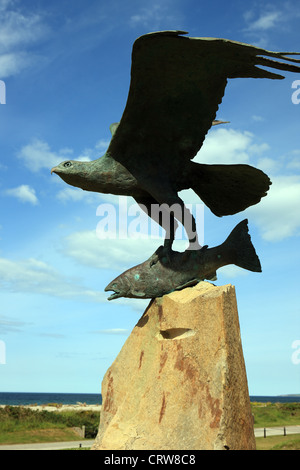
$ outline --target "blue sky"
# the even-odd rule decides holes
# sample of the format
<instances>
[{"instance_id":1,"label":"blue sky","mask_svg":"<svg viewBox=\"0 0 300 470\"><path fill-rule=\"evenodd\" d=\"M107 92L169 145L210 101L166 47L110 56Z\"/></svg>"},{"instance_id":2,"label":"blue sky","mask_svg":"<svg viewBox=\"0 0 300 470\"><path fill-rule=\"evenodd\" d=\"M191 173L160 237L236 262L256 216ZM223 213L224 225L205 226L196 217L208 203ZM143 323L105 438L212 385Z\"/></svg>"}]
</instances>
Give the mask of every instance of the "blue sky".
<instances>
[{"instance_id":1,"label":"blue sky","mask_svg":"<svg viewBox=\"0 0 300 470\"><path fill-rule=\"evenodd\" d=\"M103 375L114 360L148 302L124 300L106 301L105 286L122 271L146 259L158 247L158 240L131 239L103 240L97 238L96 229L100 219L96 212L100 204L114 204L118 209L119 197L85 193L68 186L50 171L55 164L68 158L91 160L104 154L110 139L109 125L120 119L126 102L129 84L131 47L136 38L151 31L178 29L188 31L190 36L221 37L257 45L276 51L300 51L300 6L298 1L224 1L176 0L147 1L43 0L0 0L0 78L6 84L6 104L0 104L0 340L6 347L6 365L0 363L0 391L65 392L99 393ZM217 118L231 121L229 125L211 130L196 160L209 163L248 163L267 171L273 182L269 195L258 205L234 216L219 219L204 208L204 240L210 247L222 243L236 224L248 216L251 236L262 264L262 274L252 273L230 266L219 271L217 285L230 283L236 285L241 331L250 395L267 395L300 393L300 366L295 359L300 338L299 252L300 218L300 158L299 127L300 105L292 103L293 83L300 75L288 73L283 81L240 79L230 80ZM194 194L186 192L186 202L200 203Z\"/></svg>"}]
</instances>

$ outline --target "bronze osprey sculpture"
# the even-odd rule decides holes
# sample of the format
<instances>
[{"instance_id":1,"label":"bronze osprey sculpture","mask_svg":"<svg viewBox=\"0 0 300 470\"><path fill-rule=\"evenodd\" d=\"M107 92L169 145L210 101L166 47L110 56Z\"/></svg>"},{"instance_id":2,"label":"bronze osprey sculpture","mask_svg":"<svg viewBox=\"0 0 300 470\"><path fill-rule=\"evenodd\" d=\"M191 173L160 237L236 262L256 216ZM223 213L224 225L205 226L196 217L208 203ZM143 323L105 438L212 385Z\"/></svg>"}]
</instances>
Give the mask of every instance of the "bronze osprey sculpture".
<instances>
[{"instance_id":1,"label":"bronze osprey sculpture","mask_svg":"<svg viewBox=\"0 0 300 470\"><path fill-rule=\"evenodd\" d=\"M200 149L211 126L219 122L214 120L229 78L255 78L284 79L282 75L260 68L264 66L291 72L300 72L299 60L285 57L299 53L273 52L246 44L224 39L184 37L185 31L164 31L146 34L135 41L132 52L131 82L126 106L120 122L111 126L112 138L105 155L91 162L65 161L51 170L69 184L90 191L132 196L150 216L152 204L164 205L167 209L178 203L182 213L170 214L185 226L190 243L198 247L195 221L177 192L191 188L216 216L231 215L259 202L266 194L271 183L267 175L252 166L242 164L224 165L199 164L192 161ZM177 225L173 218L173 223L166 227L165 249L170 251ZM163 217L156 221L163 225Z\"/></svg>"}]
</instances>

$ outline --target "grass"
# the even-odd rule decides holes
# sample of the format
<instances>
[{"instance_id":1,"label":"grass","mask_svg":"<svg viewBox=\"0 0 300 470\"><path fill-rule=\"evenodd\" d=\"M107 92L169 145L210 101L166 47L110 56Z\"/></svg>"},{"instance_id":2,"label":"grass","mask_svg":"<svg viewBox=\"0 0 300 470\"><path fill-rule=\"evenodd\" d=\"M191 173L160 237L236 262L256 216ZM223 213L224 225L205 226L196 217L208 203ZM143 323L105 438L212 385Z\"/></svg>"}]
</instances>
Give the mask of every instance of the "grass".
<instances>
[{"instance_id":1,"label":"grass","mask_svg":"<svg viewBox=\"0 0 300 470\"><path fill-rule=\"evenodd\" d=\"M251 403L252 412L254 417L254 427L274 427L279 426L300 425L300 403Z\"/></svg>"},{"instance_id":2,"label":"grass","mask_svg":"<svg viewBox=\"0 0 300 470\"><path fill-rule=\"evenodd\" d=\"M92 438L96 436L99 423L99 413L88 411L78 411L54 412L33 410L23 407L15 407L7 406L0 409L0 444L34 443L41 442L53 442L74 440L81 439L77 433L71 428L86 426L86 438Z\"/></svg>"},{"instance_id":3,"label":"grass","mask_svg":"<svg viewBox=\"0 0 300 470\"><path fill-rule=\"evenodd\" d=\"M81 440L72 428L86 426L86 437L91 439L95 437L97 432L100 417L98 413L87 411L41 411L31 410L30 408L6 406L0 409L0 444L8 444L50 442ZM268 427L296 425L300 425L300 403L291 403L287 404L275 403L253 403L251 404L255 427ZM256 438L257 450L300 450L300 434L298 435L276 436L272 436L265 438ZM60 407L56 404L53 404L54 409Z\"/></svg>"},{"instance_id":4,"label":"grass","mask_svg":"<svg viewBox=\"0 0 300 470\"><path fill-rule=\"evenodd\" d=\"M256 439L256 444L257 450L300 450L300 435L296 434L292 435L293 434L285 436L273 436L265 438L261 437Z\"/></svg>"},{"instance_id":5,"label":"grass","mask_svg":"<svg viewBox=\"0 0 300 470\"><path fill-rule=\"evenodd\" d=\"M279 426L300 425L300 403L251 403L252 412L254 417L254 428L274 427ZM256 438L256 442L257 450L300 450L300 434L296 435L278 436L269 436L266 438Z\"/></svg>"},{"instance_id":6,"label":"grass","mask_svg":"<svg viewBox=\"0 0 300 470\"><path fill-rule=\"evenodd\" d=\"M5 436L1 436L0 444L4 445L23 444L27 444L51 442L66 442L71 441L82 440L76 432L71 429L48 428L50 429L25 430L21 431L11 432L5 433Z\"/></svg>"}]
</instances>

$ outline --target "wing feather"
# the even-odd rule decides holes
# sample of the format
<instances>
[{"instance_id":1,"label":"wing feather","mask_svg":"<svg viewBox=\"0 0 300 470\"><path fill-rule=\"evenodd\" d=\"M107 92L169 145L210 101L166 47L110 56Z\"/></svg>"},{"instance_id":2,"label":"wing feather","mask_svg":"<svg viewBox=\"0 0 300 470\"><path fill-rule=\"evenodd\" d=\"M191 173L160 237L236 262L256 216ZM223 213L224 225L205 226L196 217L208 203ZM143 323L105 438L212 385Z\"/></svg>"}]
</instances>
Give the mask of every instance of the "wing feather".
<instances>
[{"instance_id":1,"label":"wing feather","mask_svg":"<svg viewBox=\"0 0 300 470\"><path fill-rule=\"evenodd\" d=\"M132 52L131 83L126 106L119 125L114 134L108 150L108 154L121 163L140 180L146 174L150 177L162 169L170 174L181 170L187 162L195 156L203 144L205 137L213 122L224 94L228 78L246 77L280 79L284 77L256 66L261 65L292 72L300 72L299 59L290 59L285 55L298 53L274 52L230 40L214 38L192 38L180 36L187 33L180 31L166 31L144 35L135 41ZM269 59L262 56L293 62L292 64Z\"/></svg>"}]
</instances>

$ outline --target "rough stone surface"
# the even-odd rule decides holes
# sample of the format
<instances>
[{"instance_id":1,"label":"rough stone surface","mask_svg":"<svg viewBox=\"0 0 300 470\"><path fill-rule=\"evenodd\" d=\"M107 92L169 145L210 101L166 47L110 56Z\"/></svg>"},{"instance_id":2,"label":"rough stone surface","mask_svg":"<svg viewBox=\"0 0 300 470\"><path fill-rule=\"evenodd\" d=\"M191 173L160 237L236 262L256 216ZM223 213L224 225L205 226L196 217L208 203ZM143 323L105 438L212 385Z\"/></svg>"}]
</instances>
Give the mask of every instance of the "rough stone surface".
<instances>
[{"instance_id":1,"label":"rough stone surface","mask_svg":"<svg viewBox=\"0 0 300 470\"><path fill-rule=\"evenodd\" d=\"M241 341L237 306L234 286L228 285L217 287L207 282L201 282L197 286L172 293L160 298L152 300L103 379L102 388L103 403L99 431L93 450L133 450L137 449L158 450L248 450L255 449L255 442L249 395Z\"/></svg>"}]
</instances>

